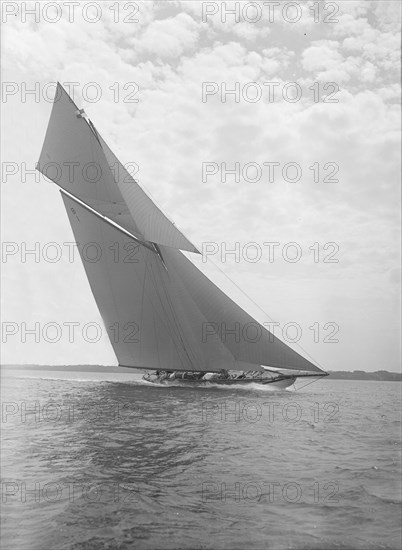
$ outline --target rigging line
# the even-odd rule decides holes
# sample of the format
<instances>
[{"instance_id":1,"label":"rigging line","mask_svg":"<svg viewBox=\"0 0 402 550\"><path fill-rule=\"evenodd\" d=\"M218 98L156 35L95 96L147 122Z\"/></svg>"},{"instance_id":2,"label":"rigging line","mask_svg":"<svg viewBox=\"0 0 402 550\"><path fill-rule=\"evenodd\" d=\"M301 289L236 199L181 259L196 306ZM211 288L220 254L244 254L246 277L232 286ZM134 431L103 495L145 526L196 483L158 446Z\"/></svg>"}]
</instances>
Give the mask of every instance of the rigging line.
<instances>
[{"instance_id":1,"label":"rigging line","mask_svg":"<svg viewBox=\"0 0 402 550\"><path fill-rule=\"evenodd\" d=\"M141 286L142 293L141 298L141 311L140 315L141 323L141 325L144 317L144 306L145 290L147 270L148 266L146 261L143 257L145 266L144 271L144 278L143 282ZM142 358L142 348L141 335L140 337L140 343L139 341L140 347L140 355ZM159 361L159 351L157 347L158 355L158 363ZM157 341L157 338L154 339ZM156 336L156 332L155 330L155 334Z\"/></svg>"},{"instance_id":2,"label":"rigging line","mask_svg":"<svg viewBox=\"0 0 402 550\"><path fill-rule=\"evenodd\" d=\"M172 342L176 349L178 357L183 367L187 367L186 366L183 361L182 352L177 341L177 337L181 340L180 334L174 334L179 331L175 325L175 320L173 317L173 326L170 326L169 321L172 317L172 311L168 312L162 299L156 279L156 276L153 269L151 264L150 269L154 286L159 302L166 317L167 323L165 325ZM160 276L159 278L164 288L163 277L163 273L161 278ZM166 290L165 293L166 302L168 302L166 294ZM191 364L190 358L188 358ZM176 331L173 329L176 328ZM160 257L159 260L161 262Z\"/></svg>"},{"instance_id":3,"label":"rigging line","mask_svg":"<svg viewBox=\"0 0 402 550\"><path fill-rule=\"evenodd\" d=\"M187 289L178 275L176 275L175 282L176 284L175 291L179 293L179 297L183 293L187 298L187 304L189 300L191 305L199 313L206 322L207 320L199 308L197 304L194 300L192 295L188 293ZM193 359L192 361L195 368L199 360L199 348L198 353L194 351L194 347L191 339L186 339L184 338L187 343L186 344L189 351L192 355ZM185 337L185 333L180 322L178 315L176 313L177 317L177 322L183 333L183 337ZM188 318L188 313L185 318L183 316L183 323L185 323Z\"/></svg>"},{"instance_id":4,"label":"rigging line","mask_svg":"<svg viewBox=\"0 0 402 550\"><path fill-rule=\"evenodd\" d=\"M159 346L158 339L156 336L155 340L157 353L158 359L158 370L161 370L162 365L161 360L160 351ZM155 312L153 312L152 319L154 331L154 334L157 335L157 331L156 320ZM145 280L145 275L144 278Z\"/></svg>"},{"instance_id":5,"label":"rigging line","mask_svg":"<svg viewBox=\"0 0 402 550\"><path fill-rule=\"evenodd\" d=\"M185 334L181 326L178 316L176 312L172 301L169 294L162 277L162 285L164 289L166 298L171 310L172 316L176 326L181 343L189 361L191 366L196 367L196 356L192 350L190 345L185 343ZM190 351L194 358L192 359L189 352ZM188 351L187 346L189 346L189 350Z\"/></svg>"},{"instance_id":6,"label":"rigging line","mask_svg":"<svg viewBox=\"0 0 402 550\"><path fill-rule=\"evenodd\" d=\"M169 295L168 289L166 287L164 281L162 284L168 306L169 306L172 319L176 328L177 333L180 343L185 354L189 362L190 366L195 367L195 363L196 363L195 359L191 357L191 355L188 343L186 345L186 340L184 332L181 325L177 314L172 301Z\"/></svg>"},{"instance_id":7,"label":"rigging line","mask_svg":"<svg viewBox=\"0 0 402 550\"><path fill-rule=\"evenodd\" d=\"M234 286L260 310L265 315L273 322L275 322L250 296L231 279L212 259L207 257L207 261L210 261ZM316 359L311 356L300 344L296 343L297 346L313 361L323 370L324 370Z\"/></svg>"},{"instance_id":8,"label":"rigging line","mask_svg":"<svg viewBox=\"0 0 402 550\"><path fill-rule=\"evenodd\" d=\"M143 291L147 296L154 311L165 328L167 332L168 336L175 347L178 355L179 359L184 367L187 366L183 364L183 360L180 354L180 349L177 343L177 338L174 333L171 326L169 321L170 317L161 297L158 286L152 263L145 260L145 274L147 270L150 275L150 281L152 282L154 289L154 293L146 292L144 286ZM160 308L158 308L154 303L155 298L159 301ZM163 317L160 312L161 307L165 317Z\"/></svg>"},{"instance_id":9,"label":"rigging line","mask_svg":"<svg viewBox=\"0 0 402 550\"><path fill-rule=\"evenodd\" d=\"M192 360L189 356L189 358L195 369L199 360L199 352L197 356L197 354L194 350L191 340L185 338L185 332L182 327L179 317L174 308L173 302L169 295L168 299L172 302L172 307L178 327L182 331L183 337L184 342L186 342L185 349L188 357L191 352ZM194 300L193 296L188 291L186 287L180 277L177 271L177 267L175 265L176 270L174 278L175 284L175 292L179 294L179 298L182 294L189 298L192 305L197 311L206 321L205 317ZM186 315L186 319L182 319L184 323L189 315ZM179 255L182 252L178 251Z\"/></svg>"},{"instance_id":10,"label":"rigging line","mask_svg":"<svg viewBox=\"0 0 402 550\"><path fill-rule=\"evenodd\" d=\"M150 280L152 281L156 297L159 301L159 303L166 318L163 317L153 303L151 295L149 297L150 301L155 313L158 315L160 320L165 327L168 335L176 350L180 361L182 361L179 348L173 333L172 328L169 323L169 317L168 313L160 296L155 274L153 270L153 266L147 263L145 271L149 271L150 276Z\"/></svg>"},{"instance_id":11,"label":"rigging line","mask_svg":"<svg viewBox=\"0 0 402 550\"><path fill-rule=\"evenodd\" d=\"M152 298L149 296L147 296L150 302L153 309L152 321L153 323L155 337L155 341L158 358L158 370L164 367L162 365L161 358L158 340L158 333L156 323L156 318L158 315L160 321L165 327L174 345L176 345L171 335L169 334L170 330L168 323L166 325L165 321L152 302ZM145 260L144 278L143 282L142 291L142 301L144 300L146 284L147 274L149 274L149 279L152 285L152 282L155 290L157 285L153 281L153 277L152 266ZM161 302L161 306L163 310L163 305Z\"/></svg>"},{"instance_id":12,"label":"rigging line","mask_svg":"<svg viewBox=\"0 0 402 550\"><path fill-rule=\"evenodd\" d=\"M169 316L159 293L158 285L156 280L156 276L153 270L153 265L146 263L144 278L145 280L146 273L149 272L150 280L152 283L161 307L165 315L166 321L165 320L152 303L152 299L150 299L154 312L165 327L170 338L173 344L176 349L177 354L182 366L186 367L181 356L180 351L181 351L176 340L174 333L169 323ZM161 362L159 347L155 322L155 314L153 317L154 330L155 328L156 343L158 355L158 361L161 368L163 368L163 364ZM145 291L145 285L143 288L143 294ZM159 258L160 262L162 260ZM163 273L162 276L163 279Z\"/></svg>"}]
</instances>

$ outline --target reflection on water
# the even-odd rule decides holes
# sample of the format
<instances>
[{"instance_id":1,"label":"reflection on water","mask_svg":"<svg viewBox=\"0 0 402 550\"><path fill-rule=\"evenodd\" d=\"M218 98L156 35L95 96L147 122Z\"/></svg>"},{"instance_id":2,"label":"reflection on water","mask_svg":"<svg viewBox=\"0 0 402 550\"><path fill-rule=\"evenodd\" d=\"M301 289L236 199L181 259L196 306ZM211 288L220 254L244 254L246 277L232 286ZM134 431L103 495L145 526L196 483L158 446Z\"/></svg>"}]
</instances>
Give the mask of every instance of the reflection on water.
<instances>
[{"instance_id":1,"label":"reflection on water","mask_svg":"<svg viewBox=\"0 0 402 550\"><path fill-rule=\"evenodd\" d=\"M398 452L400 420L396 417L400 389L391 383L330 381L320 381L299 392L281 391L273 392L215 388L190 389L149 386L117 378L103 382L89 374L86 380L51 378L37 374L29 378L9 378L3 384L3 512L4 519L3 544L6 549L119 548L397 548L399 543L400 485L396 482L400 465Z\"/></svg>"}]
</instances>

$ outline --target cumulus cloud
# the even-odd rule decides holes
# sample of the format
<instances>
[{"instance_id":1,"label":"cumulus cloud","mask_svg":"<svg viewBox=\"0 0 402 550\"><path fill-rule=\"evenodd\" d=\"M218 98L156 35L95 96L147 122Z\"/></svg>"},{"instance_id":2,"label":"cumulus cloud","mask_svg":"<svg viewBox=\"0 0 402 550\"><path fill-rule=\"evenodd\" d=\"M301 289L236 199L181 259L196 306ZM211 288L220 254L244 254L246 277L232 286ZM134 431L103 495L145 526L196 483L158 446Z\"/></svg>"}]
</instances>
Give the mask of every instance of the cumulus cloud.
<instances>
[{"instance_id":1,"label":"cumulus cloud","mask_svg":"<svg viewBox=\"0 0 402 550\"><path fill-rule=\"evenodd\" d=\"M336 67L343 59L338 50L339 46L338 42L327 40L320 40L304 50L302 56L302 67L308 71L314 71Z\"/></svg>"},{"instance_id":2,"label":"cumulus cloud","mask_svg":"<svg viewBox=\"0 0 402 550\"><path fill-rule=\"evenodd\" d=\"M131 41L132 46L139 51L144 51L160 58L177 58L189 49L191 50L195 45L198 37L199 27L189 15L182 13L175 17L171 17L166 19L153 21L144 31L140 37Z\"/></svg>"}]
</instances>

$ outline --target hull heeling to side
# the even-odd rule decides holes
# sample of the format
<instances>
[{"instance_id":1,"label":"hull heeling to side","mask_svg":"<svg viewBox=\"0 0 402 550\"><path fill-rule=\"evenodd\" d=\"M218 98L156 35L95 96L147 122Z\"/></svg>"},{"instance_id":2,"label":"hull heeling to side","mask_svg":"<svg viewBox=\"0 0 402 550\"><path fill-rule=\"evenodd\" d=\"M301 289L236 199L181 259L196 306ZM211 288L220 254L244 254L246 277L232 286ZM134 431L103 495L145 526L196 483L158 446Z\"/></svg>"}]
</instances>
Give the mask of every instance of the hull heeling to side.
<instances>
[{"instance_id":1,"label":"hull heeling to side","mask_svg":"<svg viewBox=\"0 0 402 550\"><path fill-rule=\"evenodd\" d=\"M170 386L177 386L194 387L215 385L230 386L240 386L255 385L268 386L284 389L293 385L296 380L297 376L291 376L280 379L273 379L271 380L259 378L249 379L232 379L192 380L181 379L167 380L149 379L144 375L144 380L154 384Z\"/></svg>"}]
</instances>

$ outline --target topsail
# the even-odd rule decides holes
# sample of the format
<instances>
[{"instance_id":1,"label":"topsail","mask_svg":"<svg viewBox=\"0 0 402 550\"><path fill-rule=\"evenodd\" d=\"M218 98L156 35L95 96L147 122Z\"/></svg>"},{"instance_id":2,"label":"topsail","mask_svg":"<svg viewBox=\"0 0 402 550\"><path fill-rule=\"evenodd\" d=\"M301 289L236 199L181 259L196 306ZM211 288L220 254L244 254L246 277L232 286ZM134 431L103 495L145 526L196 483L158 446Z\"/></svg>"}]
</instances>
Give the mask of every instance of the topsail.
<instances>
[{"instance_id":1,"label":"topsail","mask_svg":"<svg viewBox=\"0 0 402 550\"><path fill-rule=\"evenodd\" d=\"M39 170L60 186L65 206L78 246L91 289L107 329L110 340L120 365L139 368L192 371L247 370L263 370L263 366L314 373L324 373L321 369L274 336L234 302L196 268L180 250L198 252L188 239L170 222L126 171L98 133L93 124L82 117L81 113L62 87L59 85L39 163ZM96 258L87 254L89 243L96 249Z\"/></svg>"},{"instance_id":2,"label":"topsail","mask_svg":"<svg viewBox=\"0 0 402 550\"><path fill-rule=\"evenodd\" d=\"M90 206L99 213L113 220L139 239L192 252L199 252L192 244L159 209L135 181L108 147L91 122L87 120L60 84L58 83L54 102L48 127L39 161L37 166L38 170L65 190Z\"/></svg>"}]
</instances>

